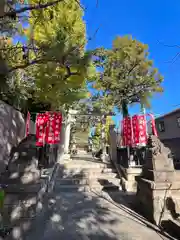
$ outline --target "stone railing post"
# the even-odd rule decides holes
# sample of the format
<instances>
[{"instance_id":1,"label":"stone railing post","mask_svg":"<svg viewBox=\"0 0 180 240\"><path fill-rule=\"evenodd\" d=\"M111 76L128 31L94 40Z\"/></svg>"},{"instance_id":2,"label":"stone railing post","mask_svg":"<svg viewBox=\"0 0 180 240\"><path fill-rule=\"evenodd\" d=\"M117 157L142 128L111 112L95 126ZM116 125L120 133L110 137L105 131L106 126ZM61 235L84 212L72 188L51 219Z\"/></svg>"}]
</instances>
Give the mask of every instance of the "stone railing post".
<instances>
[{"instance_id":1,"label":"stone railing post","mask_svg":"<svg viewBox=\"0 0 180 240\"><path fill-rule=\"evenodd\" d=\"M109 161L109 156L106 151L106 134L105 130L106 124L106 115L102 115L101 120L102 127L101 130L101 146L102 152L101 157L100 157L103 162L105 162Z\"/></svg>"},{"instance_id":2,"label":"stone railing post","mask_svg":"<svg viewBox=\"0 0 180 240\"><path fill-rule=\"evenodd\" d=\"M69 153L70 136L71 124L71 116L68 112L67 118L65 122L65 127L64 132L65 130L64 146L64 153L67 154Z\"/></svg>"},{"instance_id":3,"label":"stone railing post","mask_svg":"<svg viewBox=\"0 0 180 240\"><path fill-rule=\"evenodd\" d=\"M109 151L110 155L110 158L112 161L117 163L117 134L115 130L115 125L110 125L109 128L109 143L110 147Z\"/></svg>"},{"instance_id":4,"label":"stone railing post","mask_svg":"<svg viewBox=\"0 0 180 240\"><path fill-rule=\"evenodd\" d=\"M74 115L78 112L74 110L69 110L64 126L64 152L65 157L63 158L68 159L70 159L69 150L70 142L71 126L74 121L75 121L75 119L73 115Z\"/></svg>"}]
</instances>

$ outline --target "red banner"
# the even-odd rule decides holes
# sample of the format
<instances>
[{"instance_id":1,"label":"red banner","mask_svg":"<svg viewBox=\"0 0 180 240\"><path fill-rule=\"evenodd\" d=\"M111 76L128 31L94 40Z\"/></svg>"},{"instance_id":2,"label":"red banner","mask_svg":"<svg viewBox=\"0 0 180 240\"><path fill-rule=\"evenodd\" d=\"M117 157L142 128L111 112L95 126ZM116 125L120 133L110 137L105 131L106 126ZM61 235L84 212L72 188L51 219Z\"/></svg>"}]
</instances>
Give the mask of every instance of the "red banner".
<instances>
[{"instance_id":1,"label":"red banner","mask_svg":"<svg viewBox=\"0 0 180 240\"><path fill-rule=\"evenodd\" d=\"M151 120L152 131L153 135L157 136L157 131L156 129L154 116L152 114L149 114L145 115L135 115L131 118L132 117L127 117L123 119L121 123L122 133L122 145L125 146L129 146L146 145L147 143L147 131L146 116L150 116Z\"/></svg>"},{"instance_id":2,"label":"red banner","mask_svg":"<svg viewBox=\"0 0 180 240\"><path fill-rule=\"evenodd\" d=\"M132 141L133 138L132 133L132 128L131 117L127 117L123 119L122 122L122 134L123 142L123 146L131 146L133 142Z\"/></svg>"},{"instance_id":3,"label":"red banner","mask_svg":"<svg viewBox=\"0 0 180 240\"><path fill-rule=\"evenodd\" d=\"M137 146L138 145L146 145L147 141L147 134L146 123L146 119L145 115L135 115L132 117L133 133L134 136L133 141L133 145Z\"/></svg>"},{"instance_id":4,"label":"red banner","mask_svg":"<svg viewBox=\"0 0 180 240\"><path fill-rule=\"evenodd\" d=\"M38 115L37 113L36 122L36 146L43 146L45 143L45 132L48 118L47 120L47 114L43 113L39 113Z\"/></svg>"},{"instance_id":5,"label":"red banner","mask_svg":"<svg viewBox=\"0 0 180 240\"><path fill-rule=\"evenodd\" d=\"M151 120L152 134L156 136L157 137L158 136L157 131L155 124L155 120L153 114L148 114L149 117L150 115Z\"/></svg>"},{"instance_id":6,"label":"red banner","mask_svg":"<svg viewBox=\"0 0 180 240\"><path fill-rule=\"evenodd\" d=\"M60 142L60 134L62 123L62 115L59 113L47 113L48 117L48 123L46 129L46 143L51 144L56 144Z\"/></svg>"},{"instance_id":7,"label":"red banner","mask_svg":"<svg viewBox=\"0 0 180 240\"><path fill-rule=\"evenodd\" d=\"M56 114L55 123L55 144L59 143L60 141L60 134L62 126L62 115L59 113Z\"/></svg>"},{"instance_id":8,"label":"red banner","mask_svg":"<svg viewBox=\"0 0 180 240\"><path fill-rule=\"evenodd\" d=\"M40 114L37 115L36 122L36 145L39 146L43 146L45 143L50 144L58 144L60 141L60 134L62 123L62 117L61 113L53 112L55 113L47 112L46 113Z\"/></svg>"},{"instance_id":9,"label":"red banner","mask_svg":"<svg viewBox=\"0 0 180 240\"><path fill-rule=\"evenodd\" d=\"M30 114L28 110L26 121L25 135L26 138L29 134L30 132Z\"/></svg>"}]
</instances>

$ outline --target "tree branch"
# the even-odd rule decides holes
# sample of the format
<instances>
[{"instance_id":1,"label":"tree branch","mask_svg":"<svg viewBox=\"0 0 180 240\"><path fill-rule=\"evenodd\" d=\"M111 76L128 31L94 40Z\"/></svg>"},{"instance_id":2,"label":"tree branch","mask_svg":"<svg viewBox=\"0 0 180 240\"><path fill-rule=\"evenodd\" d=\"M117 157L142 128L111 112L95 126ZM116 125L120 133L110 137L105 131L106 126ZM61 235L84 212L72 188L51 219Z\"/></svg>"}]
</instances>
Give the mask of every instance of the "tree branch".
<instances>
[{"instance_id":1,"label":"tree branch","mask_svg":"<svg viewBox=\"0 0 180 240\"><path fill-rule=\"evenodd\" d=\"M19 14L23 13L27 11L38 10L46 8L54 5L60 2L65 1L63 0L57 0L47 3L43 4L39 3L40 4L32 5L28 4L28 5L19 9L14 9L8 12L4 13L4 15L0 17L1 18L7 17L11 17L17 14ZM75 0L76 3L84 10L85 10L80 3L79 0Z\"/></svg>"},{"instance_id":2,"label":"tree branch","mask_svg":"<svg viewBox=\"0 0 180 240\"><path fill-rule=\"evenodd\" d=\"M63 66L61 67L65 67L67 72L67 73L64 78L64 80L66 80L71 76L79 75L79 73L77 72L71 72L70 67L71 66L66 66L64 65L59 61L55 59L54 60L52 59L49 60L45 59L35 59L30 62L24 63L26 64L19 65L8 70L8 73L10 73L18 69L24 69L30 66L37 64L47 64L47 62L54 62L59 63Z\"/></svg>"},{"instance_id":3,"label":"tree branch","mask_svg":"<svg viewBox=\"0 0 180 240\"><path fill-rule=\"evenodd\" d=\"M8 12L4 13L4 15L0 17L1 18L14 16L14 14L19 14L27 11L36 10L43 9L54 5L60 2L65 1L63 0L55 0L57 1L53 1L48 3L43 4L31 5L26 6L16 10L17 9L12 10Z\"/></svg>"}]
</instances>

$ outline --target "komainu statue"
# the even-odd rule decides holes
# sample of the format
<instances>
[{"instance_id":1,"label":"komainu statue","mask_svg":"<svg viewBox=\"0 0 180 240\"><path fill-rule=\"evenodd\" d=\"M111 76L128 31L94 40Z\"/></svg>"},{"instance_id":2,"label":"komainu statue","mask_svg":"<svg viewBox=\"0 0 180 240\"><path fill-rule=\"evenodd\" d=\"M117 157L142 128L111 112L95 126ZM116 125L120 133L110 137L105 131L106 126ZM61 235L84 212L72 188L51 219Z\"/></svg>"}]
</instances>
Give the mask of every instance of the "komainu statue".
<instances>
[{"instance_id":1,"label":"komainu statue","mask_svg":"<svg viewBox=\"0 0 180 240\"><path fill-rule=\"evenodd\" d=\"M171 158L172 154L171 155L171 150L169 148L165 147L163 143L161 142L159 138L153 135L150 135L148 139L148 149L151 150L153 155L156 156L160 154L163 154L165 157L170 158Z\"/></svg>"}]
</instances>

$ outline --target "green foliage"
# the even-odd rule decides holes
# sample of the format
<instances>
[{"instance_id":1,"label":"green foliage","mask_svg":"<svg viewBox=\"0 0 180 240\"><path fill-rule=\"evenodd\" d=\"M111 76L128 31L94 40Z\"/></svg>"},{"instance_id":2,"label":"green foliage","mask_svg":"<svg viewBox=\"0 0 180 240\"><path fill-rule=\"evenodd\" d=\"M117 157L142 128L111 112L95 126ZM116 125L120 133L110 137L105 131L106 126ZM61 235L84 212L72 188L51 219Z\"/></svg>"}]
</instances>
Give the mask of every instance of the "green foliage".
<instances>
[{"instance_id":1,"label":"green foliage","mask_svg":"<svg viewBox=\"0 0 180 240\"><path fill-rule=\"evenodd\" d=\"M8 72L16 75L16 81L18 76L16 73L20 69L25 70L27 76L29 76L33 82L32 89L28 88L26 93L29 97L27 104L34 105L34 104L46 106L50 106L51 110L58 109L66 109L76 103L81 99L89 97L86 85L86 80L90 81L95 78L96 70L91 59L91 55L89 52L85 53L86 37L86 28L83 19L83 11L78 1L74 0L60 1L50 6L40 9L39 6L45 4L51 4L52 0L43 0L39 2L39 0L29 0L27 6L38 6L27 14L21 15L21 24L23 20L29 23L29 26L24 29L17 28L20 35L27 38L26 46L24 48L21 43L13 44L10 42L6 43L1 49L2 58L6 60L6 64L8 67ZM24 87L18 84L18 89L9 89L5 92L3 92L3 99L10 96L9 92L17 93L18 102L21 102L19 93L24 92ZM11 19L10 22L18 26L15 20ZM6 35L10 34L11 38L13 35L9 31ZM11 102L13 102L14 97L12 97ZM22 87L22 92L19 88ZM10 80L12 75L10 74Z\"/></svg>"},{"instance_id":2,"label":"green foliage","mask_svg":"<svg viewBox=\"0 0 180 240\"><path fill-rule=\"evenodd\" d=\"M101 133L102 125L103 124L99 123L96 125L95 134L92 139L93 143L93 144L97 150L98 149L100 148L101 140ZM106 117L105 132L105 139L106 143L108 142L109 132L109 126L113 124L114 124L114 123L111 117L109 116Z\"/></svg>"},{"instance_id":3,"label":"green foliage","mask_svg":"<svg viewBox=\"0 0 180 240\"><path fill-rule=\"evenodd\" d=\"M37 57L34 50L29 51L29 56L33 59L30 61L36 61L36 66L33 65L29 68L33 76L36 80L36 85L37 89L36 94L37 98L41 101L51 104L52 109L56 109L63 106L67 108L81 99L87 97L86 81L85 80L90 77L90 79L95 72L95 68L93 67L90 54L85 53L86 36L85 29L85 24L82 19L83 15L83 11L77 2L68 0L70 1L64 1L59 3L54 6L42 10L37 22L36 23L37 15L37 11L31 11L30 27L27 33L29 40L29 44L31 44L33 35L33 43L36 48L40 50ZM37 4L38 0L31 0L31 4Z\"/></svg>"},{"instance_id":4,"label":"green foliage","mask_svg":"<svg viewBox=\"0 0 180 240\"><path fill-rule=\"evenodd\" d=\"M93 52L95 60L95 63L98 67L100 69L99 78L95 85L95 89L101 90L102 94L99 99L104 101L108 105L115 106L122 110L122 106L134 103L142 102L147 105L149 105L149 96L156 92L161 92L162 90L161 84L163 80L157 69L153 65L153 61L149 60L148 46L136 40L129 36L125 36L123 37L117 37L113 42L112 49L105 49L101 48Z\"/></svg>"}]
</instances>

